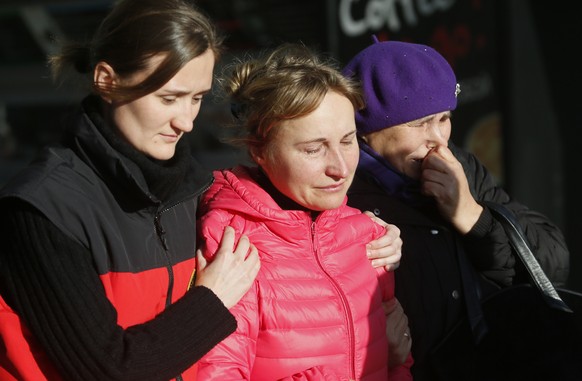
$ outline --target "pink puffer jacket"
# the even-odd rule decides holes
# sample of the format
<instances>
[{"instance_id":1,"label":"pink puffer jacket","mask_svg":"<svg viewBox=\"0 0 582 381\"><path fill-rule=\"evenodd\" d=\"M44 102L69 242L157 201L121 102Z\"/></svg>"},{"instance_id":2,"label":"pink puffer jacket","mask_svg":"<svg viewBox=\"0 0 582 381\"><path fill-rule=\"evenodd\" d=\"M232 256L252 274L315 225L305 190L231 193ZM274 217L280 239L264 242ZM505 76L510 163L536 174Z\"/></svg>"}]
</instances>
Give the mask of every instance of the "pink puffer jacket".
<instances>
[{"instance_id":1,"label":"pink puffer jacket","mask_svg":"<svg viewBox=\"0 0 582 381\"><path fill-rule=\"evenodd\" d=\"M393 274L380 269L374 269L366 257L365 244L382 235L385 231L367 216L344 204L340 208L322 212L313 222L308 212L296 210L282 210L275 202L253 179L248 168L239 167L232 171L215 172L216 181L203 197L201 208L203 215L200 222L201 234L206 240L205 256L210 257L216 251L224 226L233 226L238 236L245 233L260 251L261 269L253 286L238 304L231 309L238 322L238 330L217 346L199 362L198 380L214 380L410 380L409 361L394 373L396 377L389 378L387 369L388 347L385 330L385 317L381 302L394 296Z\"/></svg>"}]
</instances>

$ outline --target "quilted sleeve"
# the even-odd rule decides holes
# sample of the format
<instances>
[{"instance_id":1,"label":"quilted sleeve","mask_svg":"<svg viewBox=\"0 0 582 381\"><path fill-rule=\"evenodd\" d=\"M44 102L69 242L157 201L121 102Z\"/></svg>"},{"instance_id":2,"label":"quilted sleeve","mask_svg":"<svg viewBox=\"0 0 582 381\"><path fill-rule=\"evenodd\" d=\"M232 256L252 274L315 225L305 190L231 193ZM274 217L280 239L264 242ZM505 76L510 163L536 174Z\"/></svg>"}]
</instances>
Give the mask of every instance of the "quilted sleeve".
<instances>
[{"instance_id":1,"label":"quilted sleeve","mask_svg":"<svg viewBox=\"0 0 582 381\"><path fill-rule=\"evenodd\" d=\"M198 380L249 380L256 353L256 344L258 335L259 323L257 289L257 284L256 282L238 304L237 304L229 310L235 317L237 321L237 328L236 332L232 334L216 346L198 362Z\"/></svg>"},{"instance_id":2,"label":"quilted sleeve","mask_svg":"<svg viewBox=\"0 0 582 381\"><path fill-rule=\"evenodd\" d=\"M250 380L251 369L255 358L259 324L257 281L253 285L245 295L230 311L237 320L237 330L216 346L198 362L198 380ZM206 258L212 259L220 242L224 228L229 225L234 227L238 240L242 228L230 214L220 210L213 210L202 217L199 221L200 237L203 241L200 246Z\"/></svg>"}]
</instances>

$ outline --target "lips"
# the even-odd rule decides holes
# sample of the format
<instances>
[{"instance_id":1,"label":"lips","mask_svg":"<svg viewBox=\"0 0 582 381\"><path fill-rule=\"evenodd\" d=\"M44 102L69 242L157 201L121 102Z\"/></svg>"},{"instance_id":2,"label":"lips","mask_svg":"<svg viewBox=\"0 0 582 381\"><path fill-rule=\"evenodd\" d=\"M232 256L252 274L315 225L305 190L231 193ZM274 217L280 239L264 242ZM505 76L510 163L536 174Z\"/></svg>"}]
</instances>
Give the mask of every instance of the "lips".
<instances>
[{"instance_id":1,"label":"lips","mask_svg":"<svg viewBox=\"0 0 582 381\"><path fill-rule=\"evenodd\" d=\"M160 135L164 141L172 143L177 141L179 138L181 136L173 133L171 134L166 134L160 133Z\"/></svg>"},{"instance_id":2,"label":"lips","mask_svg":"<svg viewBox=\"0 0 582 381\"><path fill-rule=\"evenodd\" d=\"M334 192L335 192L343 190L345 182L340 183L327 186L322 187L318 188L325 191Z\"/></svg>"}]
</instances>

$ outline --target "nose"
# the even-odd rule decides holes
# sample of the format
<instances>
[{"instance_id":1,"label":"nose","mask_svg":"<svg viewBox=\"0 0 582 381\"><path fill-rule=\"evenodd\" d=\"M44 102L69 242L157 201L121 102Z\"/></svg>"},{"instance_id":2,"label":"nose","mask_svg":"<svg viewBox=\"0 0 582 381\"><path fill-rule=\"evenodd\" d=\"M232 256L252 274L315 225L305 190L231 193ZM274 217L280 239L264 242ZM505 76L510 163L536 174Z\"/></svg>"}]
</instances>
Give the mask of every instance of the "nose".
<instances>
[{"instance_id":1,"label":"nose","mask_svg":"<svg viewBox=\"0 0 582 381\"><path fill-rule=\"evenodd\" d=\"M178 129L186 133L192 131L193 127L194 120L198 114L199 106L193 105L189 103L185 103L177 112L173 119L172 123L173 127Z\"/></svg>"},{"instance_id":2,"label":"nose","mask_svg":"<svg viewBox=\"0 0 582 381\"><path fill-rule=\"evenodd\" d=\"M344 153L339 149L328 151L327 159L326 174L331 177L335 179L339 179L346 178L349 174L349 167Z\"/></svg>"},{"instance_id":3,"label":"nose","mask_svg":"<svg viewBox=\"0 0 582 381\"><path fill-rule=\"evenodd\" d=\"M442 123L437 121L433 121L429 123L428 130L428 138L429 142L433 145L447 145L448 137L445 130L446 126Z\"/></svg>"}]
</instances>

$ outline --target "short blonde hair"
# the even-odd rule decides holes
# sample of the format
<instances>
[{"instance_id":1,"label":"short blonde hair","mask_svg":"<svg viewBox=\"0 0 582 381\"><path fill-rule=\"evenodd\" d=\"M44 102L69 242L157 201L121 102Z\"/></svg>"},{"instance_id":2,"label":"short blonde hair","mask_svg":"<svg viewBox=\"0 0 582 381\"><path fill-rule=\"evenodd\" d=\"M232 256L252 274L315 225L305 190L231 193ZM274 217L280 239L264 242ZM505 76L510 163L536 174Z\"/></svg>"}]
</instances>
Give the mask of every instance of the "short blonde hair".
<instances>
[{"instance_id":1,"label":"short blonde hair","mask_svg":"<svg viewBox=\"0 0 582 381\"><path fill-rule=\"evenodd\" d=\"M329 91L333 91L346 97L354 107L354 112L364 106L363 96L357 83L342 75L333 59L319 55L304 45L297 43L286 43L259 57L240 60L226 67L225 74L219 79L223 92L231 99L231 110L236 119L236 126L242 127L241 136L232 141L244 145L251 152L263 151L267 147L277 130L277 125L282 121L302 117L315 110Z\"/></svg>"}]
</instances>

